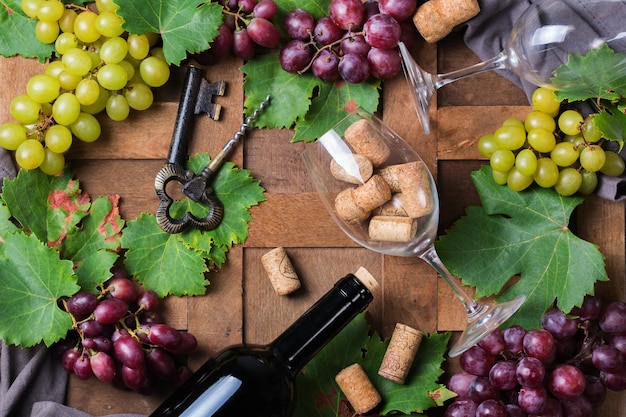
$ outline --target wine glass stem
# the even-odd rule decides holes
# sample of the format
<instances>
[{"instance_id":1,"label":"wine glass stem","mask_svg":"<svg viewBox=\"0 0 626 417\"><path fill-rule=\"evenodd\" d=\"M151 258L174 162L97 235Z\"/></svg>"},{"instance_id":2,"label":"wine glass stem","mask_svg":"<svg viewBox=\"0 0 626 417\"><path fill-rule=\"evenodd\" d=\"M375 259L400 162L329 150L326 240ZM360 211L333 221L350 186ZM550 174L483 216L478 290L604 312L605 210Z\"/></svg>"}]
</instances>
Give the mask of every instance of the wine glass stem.
<instances>
[{"instance_id":1,"label":"wine glass stem","mask_svg":"<svg viewBox=\"0 0 626 417\"><path fill-rule=\"evenodd\" d=\"M496 69L505 69L507 66L507 62L508 58L503 50L502 52L490 59L466 68L442 74L436 75L433 79L434 84L437 89L452 82L468 76Z\"/></svg>"},{"instance_id":2,"label":"wine glass stem","mask_svg":"<svg viewBox=\"0 0 626 417\"><path fill-rule=\"evenodd\" d=\"M474 317L482 312L485 306L479 303L466 292L458 281L448 270L442 262L433 245L424 253L420 257L424 260L432 267L436 270L439 275L444 279L464 305L468 315L468 321L471 322Z\"/></svg>"}]
</instances>

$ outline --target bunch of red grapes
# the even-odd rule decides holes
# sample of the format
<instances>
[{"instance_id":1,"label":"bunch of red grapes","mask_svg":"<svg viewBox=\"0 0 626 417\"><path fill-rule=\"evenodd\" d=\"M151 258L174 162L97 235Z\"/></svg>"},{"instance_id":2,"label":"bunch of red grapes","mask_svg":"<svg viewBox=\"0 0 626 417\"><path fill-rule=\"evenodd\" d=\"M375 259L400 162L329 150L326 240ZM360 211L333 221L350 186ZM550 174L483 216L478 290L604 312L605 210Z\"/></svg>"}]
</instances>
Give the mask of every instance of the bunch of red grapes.
<instances>
[{"instance_id":1,"label":"bunch of red grapes","mask_svg":"<svg viewBox=\"0 0 626 417\"><path fill-rule=\"evenodd\" d=\"M542 328L527 331L520 326L515 325L501 331L497 330L461 355L460 360L462 371L453 375L448 383L448 388L457 393L458 397L446 408L445 417L525 417L590 417L594 409L603 403L608 389L615 391L626 391L626 303L614 302L604 305L598 296L587 296L582 305L566 315L556 307L546 311L542 317Z\"/></svg>"},{"instance_id":2,"label":"bunch of red grapes","mask_svg":"<svg viewBox=\"0 0 626 417\"><path fill-rule=\"evenodd\" d=\"M100 293L80 292L63 301L64 308L72 317L74 328L65 340L57 344L57 350L61 358L63 369L81 379L88 379L94 376L100 380L122 389L131 389L146 394L151 393L157 381L168 381L175 387L191 375L191 371L184 365L179 364L179 358L192 352L197 346L197 339L190 333L178 330L164 323L162 317L156 312L161 300L154 291L141 289L133 280L118 272L100 288Z\"/></svg>"},{"instance_id":3,"label":"bunch of red grapes","mask_svg":"<svg viewBox=\"0 0 626 417\"><path fill-rule=\"evenodd\" d=\"M381 80L391 78L401 70L401 61L397 48L398 43L405 39L409 42L416 37L411 19L417 8L417 0L386 0L362 2L358 0L331 0L328 15L315 20L311 14L301 9L290 11L285 18L283 25L291 40L283 46L280 52L280 65L287 72L302 74L310 69L315 77L323 81L334 81L339 79L356 84L364 82L371 76Z\"/></svg>"}]
</instances>

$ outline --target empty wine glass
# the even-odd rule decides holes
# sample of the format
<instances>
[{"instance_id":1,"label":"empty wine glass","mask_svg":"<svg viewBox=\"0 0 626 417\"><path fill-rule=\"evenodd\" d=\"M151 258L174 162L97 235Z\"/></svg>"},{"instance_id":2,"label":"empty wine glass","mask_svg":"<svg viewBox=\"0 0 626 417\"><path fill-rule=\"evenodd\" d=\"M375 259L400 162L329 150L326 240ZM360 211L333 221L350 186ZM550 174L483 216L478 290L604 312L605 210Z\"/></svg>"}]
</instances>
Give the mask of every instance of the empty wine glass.
<instances>
[{"instance_id":1,"label":"empty wine glass","mask_svg":"<svg viewBox=\"0 0 626 417\"><path fill-rule=\"evenodd\" d=\"M503 69L511 70L521 78L535 85L550 87L550 80L558 66L566 62L570 54L584 55L590 50L607 44L615 51L626 51L626 30L623 23L626 19L626 3L622 0L545 0L530 4L514 25L502 51L495 57L466 68L443 74L431 74L420 67L412 57L404 44L399 44L405 76L412 91L413 100L419 119L426 133L430 133L429 110L432 97L437 89L462 78L490 70ZM616 77L626 72L626 61L615 69Z\"/></svg>"},{"instance_id":2,"label":"empty wine glass","mask_svg":"<svg viewBox=\"0 0 626 417\"><path fill-rule=\"evenodd\" d=\"M305 165L325 206L339 227L354 241L371 250L393 256L418 256L434 268L447 282L466 308L468 324L457 343L450 349L449 356L457 356L474 345L486 335L497 328L516 312L525 300L525 295L506 302L490 305L481 304L466 293L456 278L452 276L443 264L434 248L439 218L439 209L437 188L430 172L418 154L401 138L386 126L375 116L362 109L357 109L322 136L302 154Z\"/></svg>"}]
</instances>

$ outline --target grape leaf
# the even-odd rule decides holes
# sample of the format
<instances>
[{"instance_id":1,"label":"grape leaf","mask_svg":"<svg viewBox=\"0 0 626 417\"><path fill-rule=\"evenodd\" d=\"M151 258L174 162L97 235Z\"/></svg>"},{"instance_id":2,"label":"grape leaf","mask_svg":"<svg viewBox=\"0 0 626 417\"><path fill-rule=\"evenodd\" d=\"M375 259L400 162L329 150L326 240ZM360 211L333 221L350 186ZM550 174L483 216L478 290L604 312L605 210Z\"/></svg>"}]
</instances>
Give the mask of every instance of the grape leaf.
<instances>
[{"instance_id":1,"label":"grape leaf","mask_svg":"<svg viewBox=\"0 0 626 417\"><path fill-rule=\"evenodd\" d=\"M167 62L171 64L178 65L187 57L187 52L194 53L206 50L211 42L218 34L218 28L222 22L222 12L223 8L218 2L202 2L190 0L116 0L115 2L119 7L117 14L124 19L124 29L130 33L140 34L150 32L161 34L164 55Z\"/></svg>"},{"instance_id":2,"label":"grape leaf","mask_svg":"<svg viewBox=\"0 0 626 417\"><path fill-rule=\"evenodd\" d=\"M551 81L556 89L555 93L557 100L581 101L599 98L611 101L626 97L626 74L618 69L623 68L626 58L626 54L614 52L608 45L604 44L600 48L592 49L585 55L570 54L567 62L559 67Z\"/></svg>"},{"instance_id":3,"label":"grape leaf","mask_svg":"<svg viewBox=\"0 0 626 417\"><path fill-rule=\"evenodd\" d=\"M153 215L144 214L138 219L129 221L122 237L122 246L128 249L125 256L126 270L146 287L155 291L162 296L169 294L180 295L203 295L208 282L203 275L207 270L218 268L225 262L227 250L234 244L243 243L248 236L248 222L252 219L248 209L266 199L259 181L250 177L249 171L236 168L232 162L225 162L215 175L211 183L218 198L224 206L224 216L219 226L210 231L189 230L173 235L164 232L157 224ZM171 213L174 218L180 218L185 212L189 211L199 217L207 216L206 207L188 199L173 203ZM210 161L209 155L205 153L196 155L189 159L186 168L199 173Z\"/></svg>"},{"instance_id":4,"label":"grape leaf","mask_svg":"<svg viewBox=\"0 0 626 417\"><path fill-rule=\"evenodd\" d=\"M624 142L626 138L626 114L617 108L611 108L610 111L604 108L593 119L596 126L602 133L603 137L608 140L617 141L620 145L620 149L624 146Z\"/></svg>"},{"instance_id":5,"label":"grape leaf","mask_svg":"<svg viewBox=\"0 0 626 417\"><path fill-rule=\"evenodd\" d=\"M7 343L30 347L42 341L48 346L65 336L72 325L71 317L57 306L57 301L64 296L71 296L79 290L71 261L60 259L58 252L49 248L34 236L20 232L4 236L4 240L0 245L0 310L0 338Z\"/></svg>"},{"instance_id":6,"label":"grape leaf","mask_svg":"<svg viewBox=\"0 0 626 417\"><path fill-rule=\"evenodd\" d=\"M0 55L7 57L19 55L25 58L38 58L43 63L46 59L51 57L54 50L54 44L47 45L40 42L35 35L35 28L37 21L28 17L21 9L21 2L17 0L0 0L0 42Z\"/></svg>"},{"instance_id":7,"label":"grape leaf","mask_svg":"<svg viewBox=\"0 0 626 417\"><path fill-rule=\"evenodd\" d=\"M527 300L508 324L521 324L524 328L536 328L541 326L541 314L557 300L557 305L564 313L581 304L585 294L593 294L595 281L608 281L603 256L596 245L585 241L574 235L568 226L572 211L584 200L581 196L562 197L552 189L533 187L521 192L514 192L507 187L498 185L493 181L490 166L483 166L480 170L472 173L472 178L483 205L467 207L465 216L458 220L436 243L436 247L445 265L466 284L475 286L477 296L481 297L500 293L514 276L520 274L521 278L503 291L499 299L511 299L520 294L526 294Z\"/></svg>"},{"instance_id":8,"label":"grape leaf","mask_svg":"<svg viewBox=\"0 0 626 417\"><path fill-rule=\"evenodd\" d=\"M443 372L441 368L449 338L449 333L433 334L424 336L406 383L402 386L378 376L378 370L389 341L381 341L377 335L368 336L369 331L364 312L354 319L325 347L307 364L297 378L297 397L305 400L298 401L294 415L298 417L323 417L350 416L347 406L347 401L336 384L334 379L337 373L346 367L358 362L366 372L383 399L383 404L375 409L369 416L393 414L398 411L408 414L412 412L420 412L440 404L441 400L449 398L454 395L437 381Z\"/></svg>"},{"instance_id":9,"label":"grape leaf","mask_svg":"<svg viewBox=\"0 0 626 417\"><path fill-rule=\"evenodd\" d=\"M343 82L327 83L319 80L309 73L299 75L286 72L280 66L278 54L266 54L247 62L242 68L244 75L244 89L246 96L245 105L247 114L251 114L267 96L271 96L271 103L260 115L255 124L259 127L282 128L295 128L296 133L292 142L313 141L343 118L358 105L372 112L377 109L379 96L378 89L380 81L370 81L359 84L351 84Z\"/></svg>"}]
</instances>

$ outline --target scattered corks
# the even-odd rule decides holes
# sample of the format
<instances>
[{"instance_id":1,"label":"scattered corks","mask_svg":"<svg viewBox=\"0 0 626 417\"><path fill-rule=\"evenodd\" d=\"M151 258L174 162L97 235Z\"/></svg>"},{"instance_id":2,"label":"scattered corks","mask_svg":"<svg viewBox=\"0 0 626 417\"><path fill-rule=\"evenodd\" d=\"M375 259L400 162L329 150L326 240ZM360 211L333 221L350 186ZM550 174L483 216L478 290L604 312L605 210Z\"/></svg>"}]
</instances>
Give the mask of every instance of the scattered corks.
<instances>
[{"instance_id":1,"label":"scattered corks","mask_svg":"<svg viewBox=\"0 0 626 417\"><path fill-rule=\"evenodd\" d=\"M379 369L378 374L388 379L400 384L404 384L409 373L423 336L423 332L401 323L397 323Z\"/></svg>"},{"instance_id":2,"label":"scattered corks","mask_svg":"<svg viewBox=\"0 0 626 417\"><path fill-rule=\"evenodd\" d=\"M345 368L337 374L335 379L341 390L345 395L357 414L363 414L371 410L383 400L360 364L356 363Z\"/></svg>"},{"instance_id":3,"label":"scattered corks","mask_svg":"<svg viewBox=\"0 0 626 417\"><path fill-rule=\"evenodd\" d=\"M299 278L284 248L278 247L264 254L261 258L262 263L267 273L271 283L275 291L278 295L287 295L299 289L301 285Z\"/></svg>"},{"instance_id":4,"label":"scattered corks","mask_svg":"<svg viewBox=\"0 0 626 417\"><path fill-rule=\"evenodd\" d=\"M439 41L449 34L456 26L469 20L480 12L480 7L477 0L429 0L420 6L413 17L413 23L422 36L427 42L432 43Z\"/></svg>"}]
</instances>

